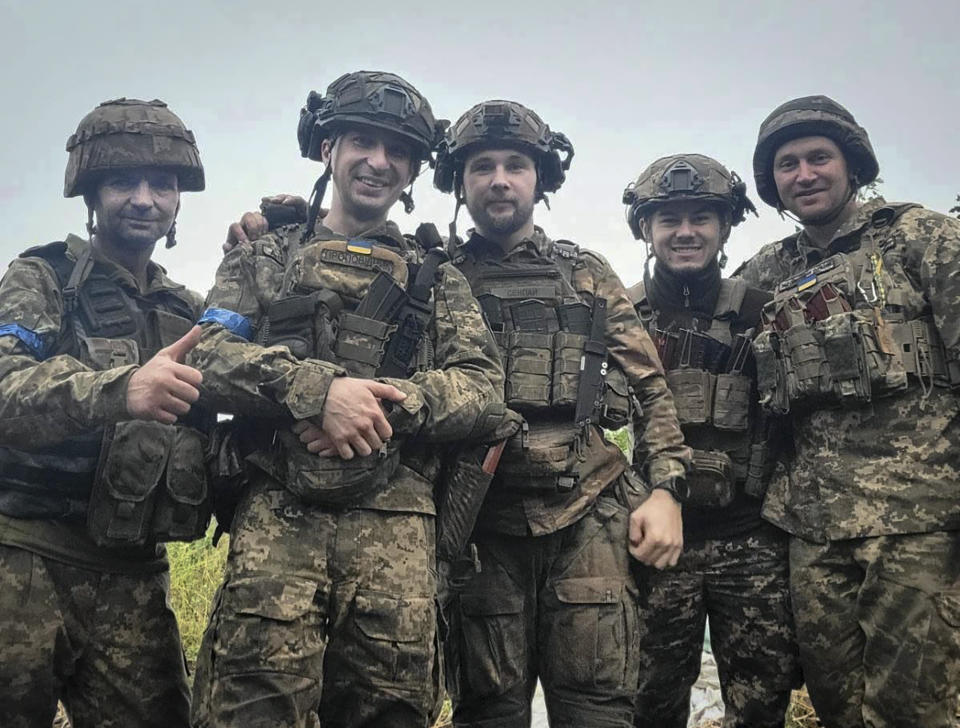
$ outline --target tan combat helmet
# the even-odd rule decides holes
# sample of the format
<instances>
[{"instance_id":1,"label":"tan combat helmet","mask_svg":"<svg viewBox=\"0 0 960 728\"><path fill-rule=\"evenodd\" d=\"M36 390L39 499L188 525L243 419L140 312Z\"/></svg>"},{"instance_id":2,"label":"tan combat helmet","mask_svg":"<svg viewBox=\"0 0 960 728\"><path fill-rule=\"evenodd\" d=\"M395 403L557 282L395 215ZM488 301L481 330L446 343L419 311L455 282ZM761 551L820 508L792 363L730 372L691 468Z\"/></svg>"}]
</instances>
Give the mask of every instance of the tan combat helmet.
<instances>
[{"instance_id":1,"label":"tan combat helmet","mask_svg":"<svg viewBox=\"0 0 960 728\"><path fill-rule=\"evenodd\" d=\"M626 220L636 240L645 240L642 222L657 206L667 202L682 200L691 200L715 202L729 213L731 227L744 221L746 212L756 213L756 208L747 196L745 184L736 173L730 171L717 161L707 156L696 154L678 154L663 157L653 162L642 172L636 181L629 184L624 191L622 201L627 206Z\"/></svg>"},{"instance_id":2,"label":"tan combat helmet","mask_svg":"<svg viewBox=\"0 0 960 728\"><path fill-rule=\"evenodd\" d=\"M483 148L510 147L530 154L537 164L537 200L543 199L544 193L557 191L565 180L565 173L569 168L574 152L572 145L565 135L554 131L532 110L516 102L501 100L489 100L473 106L448 128L442 141L438 144L434 183L435 187L445 193L454 192L460 202L464 163L470 152Z\"/></svg>"},{"instance_id":3,"label":"tan combat helmet","mask_svg":"<svg viewBox=\"0 0 960 728\"><path fill-rule=\"evenodd\" d=\"M777 107L761 124L753 159L753 171L758 194L768 204L779 210L783 209L773 176L773 161L777 150L786 142L805 136L824 136L833 140L841 149L846 159L852 178L852 186L854 190L875 180L879 172L879 165L865 129L858 125L852 114L843 106L826 96L816 95L793 99Z\"/></svg>"},{"instance_id":4,"label":"tan combat helmet","mask_svg":"<svg viewBox=\"0 0 960 728\"><path fill-rule=\"evenodd\" d=\"M202 191L205 186L204 173L194 135L172 111L160 100L145 101L134 99L120 98L103 102L81 120L76 132L68 140L66 146L69 156L65 174L64 196L68 198L91 192L103 174L119 170L140 167L156 167L173 170L177 175L179 191Z\"/></svg>"}]
</instances>

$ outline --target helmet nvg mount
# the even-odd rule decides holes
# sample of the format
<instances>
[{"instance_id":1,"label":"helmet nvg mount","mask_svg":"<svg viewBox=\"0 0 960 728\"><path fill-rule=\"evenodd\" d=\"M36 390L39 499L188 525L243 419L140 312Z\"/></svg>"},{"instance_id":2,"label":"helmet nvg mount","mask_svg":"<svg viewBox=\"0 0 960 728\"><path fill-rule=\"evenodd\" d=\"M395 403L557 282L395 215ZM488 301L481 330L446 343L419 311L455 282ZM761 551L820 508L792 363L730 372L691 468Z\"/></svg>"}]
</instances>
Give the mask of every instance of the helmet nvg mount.
<instances>
[{"instance_id":1,"label":"helmet nvg mount","mask_svg":"<svg viewBox=\"0 0 960 728\"><path fill-rule=\"evenodd\" d=\"M118 170L139 167L158 167L172 170L177 174L179 191L202 191L205 186L204 173L194 135L172 111L160 100L145 101L134 99L120 98L103 102L81 120L76 131L68 140L66 146L69 156L65 173L64 196L68 198L91 192L103 174Z\"/></svg>"},{"instance_id":2,"label":"helmet nvg mount","mask_svg":"<svg viewBox=\"0 0 960 728\"><path fill-rule=\"evenodd\" d=\"M668 202L690 200L715 203L725 208L730 216L730 223L733 227L743 221L747 211L756 213L756 209L746 194L746 186L735 172L730 171L716 160L700 154L678 154L660 158L648 166L640 175L636 181L629 184L624 191L622 201L627 206L626 215L627 222L635 239L644 239L642 221L658 206Z\"/></svg>"},{"instance_id":3,"label":"helmet nvg mount","mask_svg":"<svg viewBox=\"0 0 960 728\"><path fill-rule=\"evenodd\" d=\"M414 155L418 161L428 160L445 126L445 122L437 122L428 102L417 89L400 77L392 73L371 71L359 71L345 74L329 85L324 96L311 90L301 111L298 129L298 141L302 156L322 162L321 147L323 140L335 137L346 125L359 124L392 131L402 136L413 145Z\"/></svg>"},{"instance_id":4,"label":"helmet nvg mount","mask_svg":"<svg viewBox=\"0 0 960 728\"><path fill-rule=\"evenodd\" d=\"M535 112L518 103L504 100L489 100L473 106L448 128L442 141L438 144L434 184L441 191L447 193L454 192L459 196L462 183L464 162L469 153L478 149L502 147L516 148L531 155L536 162L538 174L538 199L542 199L543 193L557 191L565 180L565 173L569 168L574 152L572 144L564 134L552 131Z\"/></svg>"},{"instance_id":5,"label":"helmet nvg mount","mask_svg":"<svg viewBox=\"0 0 960 728\"><path fill-rule=\"evenodd\" d=\"M866 131L846 108L827 96L816 95L793 99L777 107L761 124L753 159L753 171L758 194L768 204L782 211L782 205L773 176L773 161L778 148L790 140L808 136L824 136L833 140L844 154L855 188L868 184L876 179L879 172L879 165Z\"/></svg>"}]
</instances>

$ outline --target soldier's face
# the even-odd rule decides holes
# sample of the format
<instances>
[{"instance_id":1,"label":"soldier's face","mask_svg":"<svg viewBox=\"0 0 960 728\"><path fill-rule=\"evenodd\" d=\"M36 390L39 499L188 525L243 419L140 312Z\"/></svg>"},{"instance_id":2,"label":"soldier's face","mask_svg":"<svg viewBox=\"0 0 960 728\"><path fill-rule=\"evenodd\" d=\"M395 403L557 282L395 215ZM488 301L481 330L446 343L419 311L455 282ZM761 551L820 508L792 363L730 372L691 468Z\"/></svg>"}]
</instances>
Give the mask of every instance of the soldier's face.
<instances>
[{"instance_id":1,"label":"soldier's face","mask_svg":"<svg viewBox=\"0 0 960 728\"><path fill-rule=\"evenodd\" d=\"M715 206L710 204L691 200L679 200L658 206L647 221L648 234L657 262L675 272L693 272L701 270L717 256L723 241L723 221Z\"/></svg>"},{"instance_id":2,"label":"soldier's face","mask_svg":"<svg viewBox=\"0 0 960 728\"><path fill-rule=\"evenodd\" d=\"M332 179L334 187L333 205L342 205L346 213L358 220L375 220L384 218L403 190L411 182L413 167L413 148L401 135L371 127L359 126L350 129L338 137L333 145L326 140L322 148L323 162L332 165Z\"/></svg>"},{"instance_id":3,"label":"soldier's face","mask_svg":"<svg viewBox=\"0 0 960 728\"><path fill-rule=\"evenodd\" d=\"M500 236L508 236L524 227L532 218L535 203L537 175L535 162L530 156L519 151L508 149L491 149L476 152L465 159L463 184L466 206L480 232Z\"/></svg>"},{"instance_id":4,"label":"soldier's face","mask_svg":"<svg viewBox=\"0 0 960 728\"><path fill-rule=\"evenodd\" d=\"M169 231L175 220L179 203L178 179L174 172L151 168L134 168L108 174L98 183L94 206L98 235L125 246L143 249L153 245Z\"/></svg>"},{"instance_id":5,"label":"soldier's face","mask_svg":"<svg viewBox=\"0 0 960 728\"><path fill-rule=\"evenodd\" d=\"M778 193L785 208L803 221L814 220L828 216L849 201L850 183L848 166L841 150L832 139L821 135L794 139L782 145L774 155L773 174Z\"/></svg>"}]
</instances>

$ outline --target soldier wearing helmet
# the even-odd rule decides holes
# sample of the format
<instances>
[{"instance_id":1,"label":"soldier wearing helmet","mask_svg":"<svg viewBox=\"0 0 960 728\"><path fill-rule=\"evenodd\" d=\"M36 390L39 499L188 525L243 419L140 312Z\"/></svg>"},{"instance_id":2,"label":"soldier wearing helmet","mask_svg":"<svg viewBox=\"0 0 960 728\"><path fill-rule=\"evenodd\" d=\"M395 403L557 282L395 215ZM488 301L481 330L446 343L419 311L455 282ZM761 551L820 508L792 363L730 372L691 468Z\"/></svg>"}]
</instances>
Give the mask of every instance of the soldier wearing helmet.
<instances>
[{"instance_id":1,"label":"soldier wearing helmet","mask_svg":"<svg viewBox=\"0 0 960 728\"><path fill-rule=\"evenodd\" d=\"M751 342L763 306L772 296L741 281L723 278L724 248L731 231L754 208L739 177L712 158L696 154L676 154L653 161L624 192L628 227L652 251L653 271L629 291L640 317L658 348L686 441L693 449L693 466L687 478L688 494L684 509L684 552L675 568L661 572L642 567L638 568L642 624L640 685L635 726L678 728L688 725L691 689L699 674L705 622L709 617L712 649L718 664L727 725L782 726L792 687L799 674L789 606L786 540L782 532L761 520L760 513L776 431L759 409Z\"/></svg>"},{"instance_id":2,"label":"soldier wearing helmet","mask_svg":"<svg viewBox=\"0 0 960 728\"><path fill-rule=\"evenodd\" d=\"M737 272L747 282L775 292L763 312L764 329L755 342L761 399L769 410L792 415L795 451L773 475L763 515L790 533L790 578L800 655L813 704L825 726L953 726L960 667L960 572L956 555L960 508L958 384L960 371L960 222L911 203L858 202L855 190L876 178L879 167L867 134L844 107L823 95L792 99L774 110L761 125L753 163L759 195L769 204L798 218L803 230L763 248Z\"/></svg>"},{"instance_id":3,"label":"soldier wearing helmet","mask_svg":"<svg viewBox=\"0 0 960 728\"><path fill-rule=\"evenodd\" d=\"M201 648L194 690L195 726L428 725L439 695L440 660L436 650L435 486L440 468L438 454L443 444L467 439L483 428L488 412L502 406L503 375L495 347L464 277L448 263L442 249L423 250L386 218L429 156L440 129L426 100L414 87L394 74L362 71L343 75L322 94L310 93L297 130L302 154L327 165L316 186L307 222L290 224L236 246L223 258L202 319L203 335L192 360L204 373L203 390L221 410L237 413L235 434L249 482L233 517L231 546L223 585ZM320 216L327 181L333 188L329 210Z\"/></svg>"},{"instance_id":4,"label":"soldier wearing helmet","mask_svg":"<svg viewBox=\"0 0 960 728\"><path fill-rule=\"evenodd\" d=\"M171 245L181 192L204 189L204 174L193 135L162 101L116 100L104 102L85 117L69 141L64 196L83 196L88 209L88 241L70 234L65 240L31 248L14 261L0 283L0 580L6 599L0 615L0 724L7 726L51 726L60 698L74 726L188 726L189 699L178 629L168 598L168 566L162 541L198 539L206 532L210 511L203 459L211 419L195 407L201 375L182 361L199 337L200 296L173 282L151 258L156 242L165 237Z\"/></svg>"},{"instance_id":5,"label":"soldier wearing helmet","mask_svg":"<svg viewBox=\"0 0 960 728\"><path fill-rule=\"evenodd\" d=\"M528 726L531 698L538 678L543 686L551 726L631 725L638 668L636 586L629 572L630 555L659 569L674 565L681 551L680 482L689 460L656 354L615 273L603 258L569 241L552 240L533 222L534 203L560 188L574 150L569 141L528 108L512 101L492 100L473 106L450 128L439 147L434 184L466 206L476 226L462 242L451 236L452 260L470 282L496 338L506 370L505 402L524 417L523 430L508 441L473 535L481 566L452 601L447 649L448 689L452 697L454 726ZM632 467L617 447L605 440L601 429L630 425L637 427L637 464Z\"/></svg>"}]
</instances>

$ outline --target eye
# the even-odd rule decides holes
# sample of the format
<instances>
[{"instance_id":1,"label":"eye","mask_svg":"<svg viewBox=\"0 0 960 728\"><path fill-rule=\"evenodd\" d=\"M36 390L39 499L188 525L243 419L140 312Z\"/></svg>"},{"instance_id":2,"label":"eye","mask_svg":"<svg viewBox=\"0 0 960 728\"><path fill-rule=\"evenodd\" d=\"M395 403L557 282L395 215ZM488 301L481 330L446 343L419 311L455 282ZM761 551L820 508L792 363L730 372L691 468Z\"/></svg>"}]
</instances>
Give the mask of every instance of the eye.
<instances>
[{"instance_id":1,"label":"eye","mask_svg":"<svg viewBox=\"0 0 960 728\"><path fill-rule=\"evenodd\" d=\"M139 177L132 174L122 173L118 173L107 177L104 181L105 186L120 190L126 190L131 189L137 185L139 181Z\"/></svg>"},{"instance_id":2,"label":"eye","mask_svg":"<svg viewBox=\"0 0 960 728\"><path fill-rule=\"evenodd\" d=\"M352 138L351 143L358 148L367 149L371 148L375 143L372 137L360 134L357 134Z\"/></svg>"},{"instance_id":3,"label":"eye","mask_svg":"<svg viewBox=\"0 0 960 728\"><path fill-rule=\"evenodd\" d=\"M471 163L469 171L473 173L485 173L491 171L493 168L493 164L488 160L477 160Z\"/></svg>"},{"instance_id":4,"label":"eye","mask_svg":"<svg viewBox=\"0 0 960 728\"><path fill-rule=\"evenodd\" d=\"M164 192L171 192L177 190L177 177L172 174L156 174L148 177L148 181L152 189Z\"/></svg>"},{"instance_id":5,"label":"eye","mask_svg":"<svg viewBox=\"0 0 960 728\"><path fill-rule=\"evenodd\" d=\"M791 158L784 158L779 161L776 166L778 170L784 171L788 171L796 167L797 163L795 159Z\"/></svg>"},{"instance_id":6,"label":"eye","mask_svg":"<svg viewBox=\"0 0 960 728\"><path fill-rule=\"evenodd\" d=\"M811 163L818 164L824 164L831 160L831 156L826 152L817 152L812 155L811 159Z\"/></svg>"},{"instance_id":7,"label":"eye","mask_svg":"<svg viewBox=\"0 0 960 728\"><path fill-rule=\"evenodd\" d=\"M402 161L412 159L412 154L406 146L398 144L387 145L387 153L391 158Z\"/></svg>"}]
</instances>

